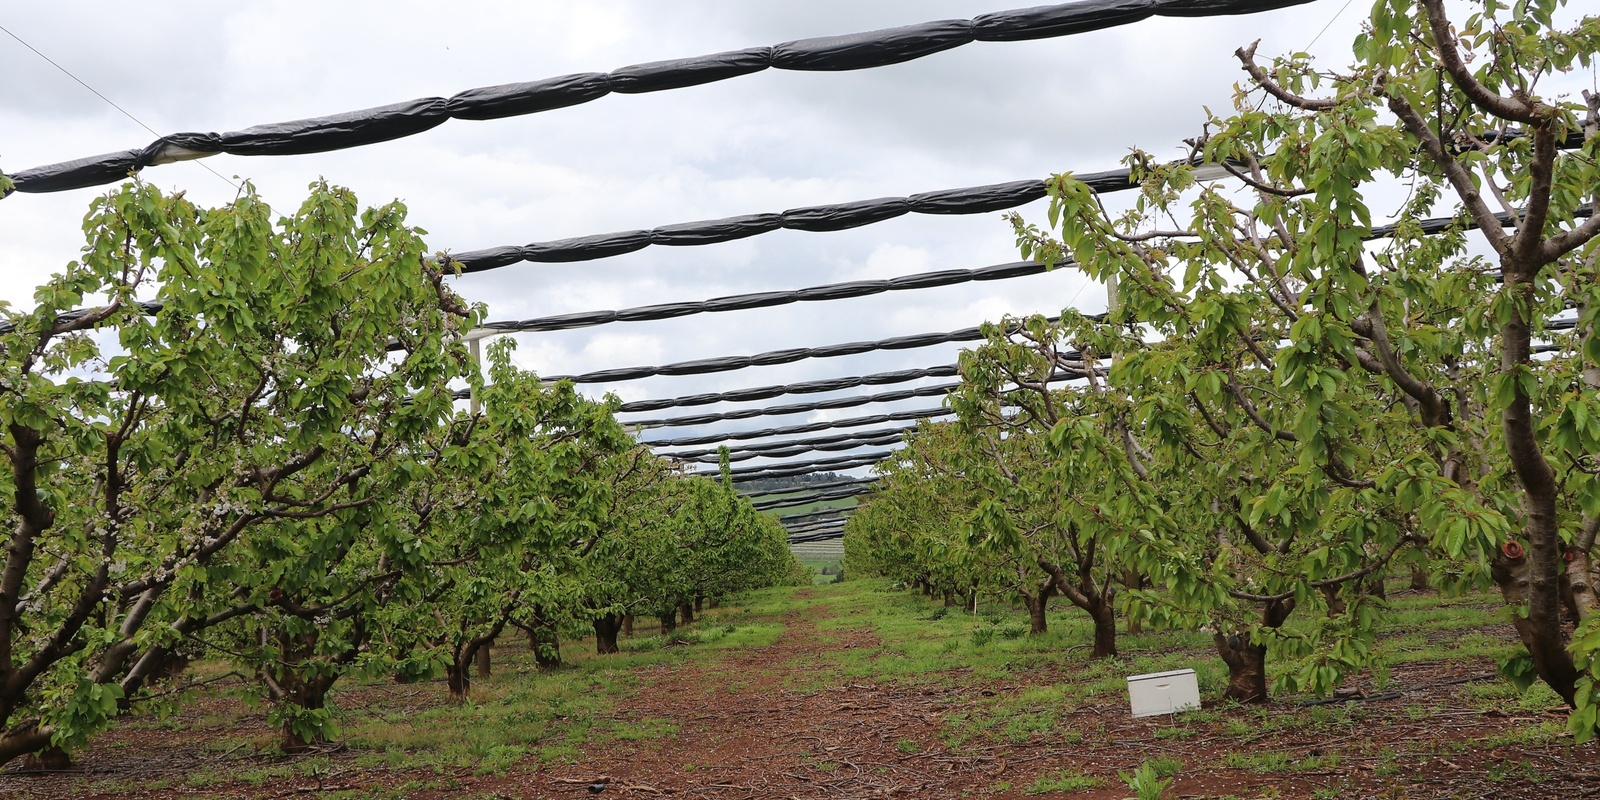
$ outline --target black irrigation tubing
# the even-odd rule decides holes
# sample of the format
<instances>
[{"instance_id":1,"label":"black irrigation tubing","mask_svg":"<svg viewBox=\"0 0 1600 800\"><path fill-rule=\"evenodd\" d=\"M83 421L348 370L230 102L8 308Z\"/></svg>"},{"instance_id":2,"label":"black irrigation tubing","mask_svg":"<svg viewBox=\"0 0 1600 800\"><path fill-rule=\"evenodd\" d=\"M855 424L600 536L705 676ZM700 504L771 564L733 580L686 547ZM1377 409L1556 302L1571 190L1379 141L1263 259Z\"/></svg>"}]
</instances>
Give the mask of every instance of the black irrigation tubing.
<instances>
[{"instance_id":1,"label":"black irrigation tubing","mask_svg":"<svg viewBox=\"0 0 1600 800\"><path fill-rule=\"evenodd\" d=\"M915 429L911 427L905 427L857 434L848 434L802 440L783 441L730 449L730 460L740 461L758 457L783 457L811 451L839 451L868 446L880 446L892 444L902 440L906 432ZM684 462L718 463L720 448L705 448L690 451L658 453L660 456Z\"/></svg>"},{"instance_id":2,"label":"black irrigation tubing","mask_svg":"<svg viewBox=\"0 0 1600 800\"><path fill-rule=\"evenodd\" d=\"M899 421L910 421L941 417L953 414L953 410L942 408L932 408L908 411L761 429L684 437L662 440L653 440L640 442L653 447L672 447L711 444L720 442L767 438L778 436L809 433L832 429L856 427Z\"/></svg>"},{"instance_id":3,"label":"black irrigation tubing","mask_svg":"<svg viewBox=\"0 0 1600 800\"><path fill-rule=\"evenodd\" d=\"M884 66L909 61L977 41L1007 42L1058 37L1134 23L1152 16L1196 17L1247 14L1303 4L1311 0L1091 0L998 12L967 19L943 20L861 33L797 40L771 46L627 66L609 73L580 73L535 81L469 89L448 98L430 97L323 117L267 124L221 134L193 132L165 135L146 147L21 170L12 176L18 192L56 192L115 182L145 167L225 153L248 156L295 155L340 150L392 140L424 132L451 119L487 120L531 114L584 103L611 93L635 94L687 87L728 79L772 68L799 71L846 71Z\"/></svg>"},{"instance_id":4,"label":"black irrigation tubing","mask_svg":"<svg viewBox=\"0 0 1600 800\"><path fill-rule=\"evenodd\" d=\"M730 391L623 403L618 412L627 413L653 411L676 407L687 407L726 402L739 402L765 399L790 394L820 393L860 387L901 383L932 377L954 377L960 373L957 365L952 364L916 369L902 370L858 376L837 378L734 390Z\"/></svg>"},{"instance_id":5,"label":"black irrigation tubing","mask_svg":"<svg viewBox=\"0 0 1600 800\"><path fill-rule=\"evenodd\" d=\"M779 416L825 410L855 407L869 404L894 402L914 398L943 396L959 386L959 382L897 390L871 395L859 395L762 408L744 409L685 417L622 421L623 426L650 428L697 426L728 420L746 419L763 416Z\"/></svg>"},{"instance_id":6,"label":"black irrigation tubing","mask_svg":"<svg viewBox=\"0 0 1600 800\"><path fill-rule=\"evenodd\" d=\"M874 476L859 478L854 478L823 482L807 483L792 486L746 491L739 493L746 498L755 498L776 495L794 495L798 492L821 492L827 490L840 489L871 484L877 482L878 478Z\"/></svg>"}]
</instances>

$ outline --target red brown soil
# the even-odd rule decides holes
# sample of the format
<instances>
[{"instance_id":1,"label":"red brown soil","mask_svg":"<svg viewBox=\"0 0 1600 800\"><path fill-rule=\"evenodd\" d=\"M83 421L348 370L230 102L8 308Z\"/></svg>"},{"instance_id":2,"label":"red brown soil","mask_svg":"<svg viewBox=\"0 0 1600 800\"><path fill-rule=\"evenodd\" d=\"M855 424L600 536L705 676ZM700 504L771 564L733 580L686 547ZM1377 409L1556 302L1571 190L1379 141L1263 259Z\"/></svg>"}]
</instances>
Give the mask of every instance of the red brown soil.
<instances>
[{"instance_id":1,"label":"red brown soil","mask_svg":"<svg viewBox=\"0 0 1600 800\"><path fill-rule=\"evenodd\" d=\"M354 752L334 752L327 773L269 787L222 783L192 790L171 779L201 769L221 771L268 757L218 752L214 743L225 736L246 745L270 736L270 730L206 727L209 699L183 712L194 723L181 730L111 731L81 757L79 774L23 775L14 767L0 775L0 799L213 797L274 799L316 796L324 791L374 789L416 798L803 798L1075 797L1111 800L1131 794L1118 775L1147 759L1170 757L1184 764L1169 797L1538 798L1600 796L1600 747L1488 745L1487 739L1527 729L1554 716L1505 714L1468 707L1451 681L1475 677L1464 665L1410 665L1391 676L1398 686L1429 686L1395 701L1364 703L1342 728L1305 724L1306 709L1285 706L1267 712L1229 711L1220 722L1176 726L1164 719L1132 720L1120 702L1097 701L1063 716L1060 729L1022 741L975 741L954 749L945 743L948 716L981 709L998 697L1063 677L1037 673L1020 685L976 688L955 675L930 687L825 681L830 653L880 646L869 630L820 631L816 623L829 613L823 605L788 615L784 632L774 644L645 669L639 690L618 702L609 722L667 720L678 726L672 737L587 744L578 763L540 768L528 761L499 775L357 766ZM364 688L388 708L437 706L436 686ZM1038 777L1064 770L1101 779L1098 787L1069 793L1028 794ZM1301 766L1266 774L1224 766L1229 755L1280 753ZM1238 720L1266 720L1259 735L1239 735ZM442 777L450 788L402 789L406 784L439 786ZM1328 765L1306 768L1307 758L1323 758Z\"/></svg>"}]
</instances>

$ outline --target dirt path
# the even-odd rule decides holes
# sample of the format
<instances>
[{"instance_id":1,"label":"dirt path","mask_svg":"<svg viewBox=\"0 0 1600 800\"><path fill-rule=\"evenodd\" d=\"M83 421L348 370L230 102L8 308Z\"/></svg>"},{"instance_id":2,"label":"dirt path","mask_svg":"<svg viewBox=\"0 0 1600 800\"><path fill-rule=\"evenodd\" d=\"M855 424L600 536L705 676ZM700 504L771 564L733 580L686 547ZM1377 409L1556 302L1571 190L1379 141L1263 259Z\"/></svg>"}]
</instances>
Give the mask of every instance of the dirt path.
<instances>
[{"instance_id":1,"label":"dirt path","mask_svg":"<svg viewBox=\"0 0 1600 800\"><path fill-rule=\"evenodd\" d=\"M667 721L678 726L675 736L587 746L580 764L477 784L471 788L512 797L588 795L608 778L600 796L636 797L785 798L946 797L993 784L1005 761L998 757L960 757L947 753L937 739L950 698L939 691L855 683L812 689L830 651L878 647L878 639L868 630L820 631L816 623L827 616L824 606L810 605L784 618L785 630L773 645L732 652L727 658L652 668L637 696L619 701L615 719L636 722Z\"/></svg>"}]
</instances>

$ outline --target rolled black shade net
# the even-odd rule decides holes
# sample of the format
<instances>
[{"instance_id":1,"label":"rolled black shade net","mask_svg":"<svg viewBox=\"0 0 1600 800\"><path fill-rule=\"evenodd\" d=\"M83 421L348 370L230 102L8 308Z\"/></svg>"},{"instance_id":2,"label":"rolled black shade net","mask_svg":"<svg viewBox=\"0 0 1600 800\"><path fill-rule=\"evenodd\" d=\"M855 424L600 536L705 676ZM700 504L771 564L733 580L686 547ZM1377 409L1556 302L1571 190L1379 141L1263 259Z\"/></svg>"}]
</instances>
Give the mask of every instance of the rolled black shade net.
<instances>
[{"instance_id":1,"label":"rolled black shade net","mask_svg":"<svg viewBox=\"0 0 1600 800\"><path fill-rule=\"evenodd\" d=\"M1015 262L974 269L951 269L903 276L890 279L843 282L792 290L741 294L700 301L669 303L615 310L590 311L543 317L520 321L496 321L483 324L481 329L505 332L539 332L569 330L618 322L656 321L698 314L745 310L778 306L800 302L819 302L874 295L886 292L940 287L978 281L1000 280L1041 274L1047 271L1046 265L1033 262Z\"/></svg>"},{"instance_id":2,"label":"rolled black shade net","mask_svg":"<svg viewBox=\"0 0 1600 800\"><path fill-rule=\"evenodd\" d=\"M866 446L879 446L891 444L903 439L907 431L913 431L915 427L901 427L890 429L741 446L729 448L731 459L740 460L767 455L776 457L810 451L843 450ZM713 463L718 461L721 448L703 448L686 451L657 453L664 457L682 461Z\"/></svg>"},{"instance_id":3,"label":"rolled black shade net","mask_svg":"<svg viewBox=\"0 0 1600 800\"><path fill-rule=\"evenodd\" d=\"M844 506L778 517L780 522L786 524L797 524L809 522L815 522L840 517L855 510L856 506Z\"/></svg>"},{"instance_id":4,"label":"rolled black shade net","mask_svg":"<svg viewBox=\"0 0 1600 800\"><path fill-rule=\"evenodd\" d=\"M874 476L859 478L852 478L800 484L791 486L743 490L739 493L747 498L769 497L775 495L792 495L797 492L813 493L862 486L869 486L879 479Z\"/></svg>"},{"instance_id":5,"label":"rolled black shade net","mask_svg":"<svg viewBox=\"0 0 1600 800\"><path fill-rule=\"evenodd\" d=\"M521 326L528 322L539 322L543 320L559 320L570 317L586 319L593 315L620 314L624 311L597 311L551 317L539 318L529 321L499 321L484 323L482 327L499 332L519 332ZM1416 223L1423 234L1430 235L1437 234L1458 226L1465 230L1472 230L1478 227L1474 220L1463 221L1454 217L1437 217L1421 220ZM972 280L990 280L1002 277L1015 277L1020 275L1004 275L1004 268L1016 266L1020 271L1025 261L1016 264L1000 265L975 270L974 273L982 273L988 270L994 270L989 277L973 277ZM1398 227L1394 224L1387 224L1373 227L1365 238L1369 241L1392 236ZM62 313L57 317L58 321L70 321L100 310L100 308L85 308ZM144 315L158 315L165 305L154 301L142 301L137 304ZM1495 218L1504 227L1515 226L1515 217L1505 211L1495 213ZM743 302L757 303L762 294L730 296L719 300L732 302L743 298ZM911 281L941 275L947 271L919 275L905 276L889 281ZM1588 218L1592 213L1592 209L1587 205L1574 210L1574 218ZM7 321L0 321L0 333L6 333L14 330L14 323ZM798 292L807 292L813 290L828 290L832 287L845 286L850 284L836 284L793 291ZM587 327L592 325L603 324L608 320L586 321L574 327ZM1577 140L1568 140L1567 145L1573 147L1581 145L1581 134ZM776 296L788 296L790 292L765 293ZM948 190L944 193L938 192L928 194L941 194L953 192L963 192L971 190ZM539 330L557 330L561 328L542 328ZM718 308L714 310L734 310L730 308ZM764 307L760 305L750 305L751 308ZM1126 177L1127 172L1122 170L1121 174ZM913 288L908 285L898 288ZM784 300L781 304L794 301ZM1035 181L1042 186L1043 181ZM1071 262L1061 262L1062 266ZM704 303L712 303L717 301L713 300ZM643 313L642 309L633 309ZM586 239L596 237L582 237ZM676 306L681 304L670 304Z\"/></svg>"},{"instance_id":6,"label":"rolled black shade net","mask_svg":"<svg viewBox=\"0 0 1600 800\"><path fill-rule=\"evenodd\" d=\"M759 511L780 509L808 505L814 503L848 498L871 492L870 487L857 487L849 490L841 490L836 493L819 493L802 497L777 499L752 503L753 507Z\"/></svg>"},{"instance_id":7,"label":"rolled black shade net","mask_svg":"<svg viewBox=\"0 0 1600 800\"><path fill-rule=\"evenodd\" d=\"M877 451L858 455L766 466L736 468L731 471L734 482L741 483L771 478L790 477L818 472L852 468L876 463L892 455L893 451ZM712 471L691 473L698 476L715 477L720 473Z\"/></svg>"},{"instance_id":8,"label":"rolled black shade net","mask_svg":"<svg viewBox=\"0 0 1600 800\"><path fill-rule=\"evenodd\" d=\"M56 192L116 182L146 167L223 153L252 156L309 154L358 147L418 134L452 119L487 120L538 113L592 101L613 92L628 94L670 90L733 78L771 68L799 71L850 71L906 62L976 41L1002 42L1059 37L1137 22L1152 16L1209 16L1253 13L1305 3L1311 0L1090 0L987 14L970 19L942 20L855 34L811 38L702 56L639 64L604 73L580 73L533 81L467 89L448 98L428 97L327 116L266 124L224 133L187 132L163 136L148 146L21 170L12 175L18 192Z\"/></svg>"},{"instance_id":9,"label":"rolled black shade net","mask_svg":"<svg viewBox=\"0 0 1600 800\"><path fill-rule=\"evenodd\" d=\"M871 374L750 388L669 398L628 402L618 407L621 413L645 412L677 407L688 407L725 402L739 402L767 399L784 395L820 393L867 386L888 385L913 381L931 377L953 377L959 374L957 366L952 364L925 368L902 370Z\"/></svg>"},{"instance_id":10,"label":"rolled black shade net","mask_svg":"<svg viewBox=\"0 0 1600 800\"><path fill-rule=\"evenodd\" d=\"M681 427L704 425L722 421L746 419L764 416L780 416L824 410L848 408L877 403L888 403L914 398L943 396L958 387L959 383L946 383L936 385L897 390L869 395L848 396L817 401L759 408L745 409L682 417L623 421L623 425L644 428Z\"/></svg>"},{"instance_id":11,"label":"rolled black shade net","mask_svg":"<svg viewBox=\"0 0 1600 800\"><path fill-rule=\"evenodd\" d=\"M778 436L808 433L831 429L857 427L897 421L912 421L947 416L955 412L943 408L937 409L923 409L787 426L701 435L662 440L651 440L641 442L654 447L671 447L710 444L720 442L767 438Z\"/></svg>"},{"instance_id":12,"label":"rolled black shade net","mask_svg":"<svg viewBox=\"0 0 1600 800\"><path fill-rule=\"evenodd\" d=\"M748 356L726 356L660 365L617 368L573 375L545 376L550 381L568 380L580 384L604 383L660 376L693 375L732 371L752 367L778 365L816 358L831 358L878 351L915 349L950 343L962 343L983 339L980 325L954 331L922 333L870 341L842 343L811 348L794 348L760 353Z\"/></svg>"},{"instance_id":13,"label":"rolled black shade net","mask_svg":"<svg viewBox=\"0 0 1600 800\"><path fill-rule=\"evenodd\" d=\"M842 528L838 530L815 534L810 534L791 536L787 539L787 544L793 545L798 544L804 544L835 540L844 538L845 533Z\"/></svg>"}]
</instances>

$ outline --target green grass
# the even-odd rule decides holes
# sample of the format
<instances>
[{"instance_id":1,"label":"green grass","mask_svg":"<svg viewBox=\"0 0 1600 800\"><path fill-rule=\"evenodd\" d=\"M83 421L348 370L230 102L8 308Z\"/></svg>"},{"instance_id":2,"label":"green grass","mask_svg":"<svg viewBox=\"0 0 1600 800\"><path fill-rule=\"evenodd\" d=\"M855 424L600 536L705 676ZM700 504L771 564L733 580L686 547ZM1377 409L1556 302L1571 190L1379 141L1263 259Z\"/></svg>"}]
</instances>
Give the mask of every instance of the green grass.
<instances>
[{"instance_id":1,"label":"green grass","mask_svg":"<svg viewBox=\"0 0 1600 800\"><path fill-rule=\"evenodd\" d=\"M1061 769L1040 775L1026 791L1030 794L1042 794L1054 792L1063 792L1080 791L1098 788L1107 784L1105 779L1090 775L1074 770Z\"/></svg>"}]
</instances>

